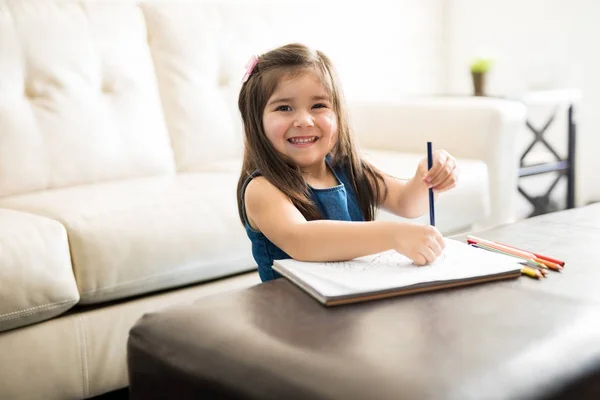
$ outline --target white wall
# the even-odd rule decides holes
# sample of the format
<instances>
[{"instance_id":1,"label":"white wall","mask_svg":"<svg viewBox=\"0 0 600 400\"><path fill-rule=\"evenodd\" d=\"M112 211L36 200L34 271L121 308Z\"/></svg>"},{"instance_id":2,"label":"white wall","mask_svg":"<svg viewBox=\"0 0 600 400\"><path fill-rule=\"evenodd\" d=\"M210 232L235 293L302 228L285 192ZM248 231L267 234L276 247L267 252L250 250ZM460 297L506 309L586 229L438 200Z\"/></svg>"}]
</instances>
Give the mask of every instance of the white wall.
<instances>
[{"instance_id":1,"label":"white wall","mask_svg":"<svg viewBox=\"0 0 600 400\"><path fill-rule=\"evenodd\" d=\"M325 52L333 61L339 73L346 96L350 99L392 99L401 96L417 94L435 94L440 92L443 84L442 45L442 0L409 0L354 2L338 0L303 1L298 14L286 16L288 24L302 41ZM275 3L299 4L298 0L283 0ZM297 37L290 35L286 32L286 37ZM275 38L279 33L273 32Z\"/></svg>"},{"instance_id":2,"label":"white wall","mask_svg":"<svg viewBox=\"0 0 600 400\"><path fill-rule=\"evenodd\" d=\"M221 3L232 6L249 4L256 10L264 10L265 18L272 18L269 26L284 26L280 29L273 29L268 40L260 42L282 44L291 41L300 41L324 52L331 58L339 73L347 99L391 99L407 95L436 94L440 92L443 84L442 45L442 0L373 0L357 2L344 0L119 0L136 3L148 1L175 2ZM250 56L252 52L267 51L246 46ZM252 25L252 21L242 20L243 25ZM100 2L107 0L84 0Z\"/></svg>"},{"instance_id":3,"label":"white wall","mask_svg":"<svg viewBox=\"0 0 600 400\"><path fill-rule=\"evenodd\" d=\"M394 1L342 2L329 0L333 5L330 20L332 26L319 36L319 41L336 62L348 98L382 98L389 99L412 94L435 94L440 92L443 84L442 45L442 0L402 0ZM343 31L337 31L339 25Z\"/></svg>"},{"instance_id":4,"label":"white wall","mask_svg":"<svg viewBox=\"0 0 600 400\"><path fill-rule=\"evenodd\" d=\"M595 155L600 146L600 57L596 42L600 37L600 0L447 0L445 4L444 27L445 91L453 93L470 93L471 85L468 64L473 57L481 55L492 55L496 61L489 80L489 93L499 95L514 95L527 90L572 87L581 88L583 96L581 108L578 113L577 184L577 203L582 204L594 199L600 200L600 179L596 178L595 172L600 169L600 158Z\"/></svg>"}]
</instances>

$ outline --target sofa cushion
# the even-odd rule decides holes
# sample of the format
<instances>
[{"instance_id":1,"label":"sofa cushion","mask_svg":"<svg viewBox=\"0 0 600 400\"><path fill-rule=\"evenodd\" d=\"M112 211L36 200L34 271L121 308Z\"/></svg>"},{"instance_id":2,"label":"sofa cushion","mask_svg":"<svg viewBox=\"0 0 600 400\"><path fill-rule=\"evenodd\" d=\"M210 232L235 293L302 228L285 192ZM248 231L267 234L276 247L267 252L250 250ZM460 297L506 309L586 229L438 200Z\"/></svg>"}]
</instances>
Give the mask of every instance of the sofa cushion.
<instances>
[{"instance_id":1,"label":"sofa cushion","mask_svg":"<svg viewBox=\"0 0 600 400\"><path fill-rule=\"evenodd\" d=\"M164 111L177 165L178 171L202 171L206 164L223 158L241 154L242 144L241 131L241 119L236 107L243 65L249 55L242 52L232 52L231 48L239 48L240 44L234 40L224 43L227 38L220 36L221 13L215 4L199 4L195 2L166 4L149 2L141 4L147 23L150 47L155 64L156 76L164 106ZM241 58L232 63L223 58L237 55Z\"/></svg>"},{"instance_id":2,"label":"sofa cushion","mask_svg":"<svg viewBox=\"0 0 600 400\"><path fill-rule=\"evenodd\" d=\"M0 399L5 400L27 400L40 399L47 400L88 399L106 392L126 387L128 383L126 351L129 330L134 323L146 313L181 304L191 304L203 297L234 290L242 290L261 282L256 271L233 277L184 288L97 307L75 309L64 316L20 329L0 334ZM108 399L121 397L108 395L99 397ZM175 392L170 398L179 399Z\"/></svg>"},{"instance_id":3,"label":"sofa cushion","mask_svg":"<svg viewBox=\"0 0 600 400\"><path fill-rule=\"evenodd\" d=\"M4 1L0 10L0 104L0 197L51 188L174 171L175 165L159 97L151 55L148 48L144 17L139 8L132 4L76 2Z\"/></svg>"},{"instance_id":4,"label":"sofa cushion","mask_svg":"<svg viewBox=\"0 0 600 400\"><path fill-rule=\"evenodd\" d=\"M0 332L45 320L61 314L78 302L79 298L70 260L68 240L64 227L56 221L31 214L4 209L0 209Z\"/></svg>"},{"instance_id":5,"label":"sofa cushion","mask_svg":"<svg viewBox=\"0 0 600 400\"><path fill-rule=\"evenodd\" d=\"M251 255L250 242L238 217L235 192L238 173L194 173L133 179L126 181L88 185L0 199L0 205L9 208L24 210L58 220L67 228L73 265L82 303L95 303L216 278L256 268Z\"/></svg>"},{"instance_id":6,"label":"sofa cushion","mask_svg":"<svg viewBox=\"0 0 600 400\"><path fill-rule=\"evenodd\" d=\"M470 229L471 225L485 218L489 213L490 204L488 182L488 171L484 162L477 160L457 159L460 174L456 188L440 194L435 205L435 211L436 227L445 235ZM398 178L410 178L415 174L418 162L424 157L419 155L367 149L365 153L367 159L382 170ZM383 220L402 219L382 210L378 214L377 219ZM411 221L429 224L429 213Z\"/></svg>"}]
</instances>

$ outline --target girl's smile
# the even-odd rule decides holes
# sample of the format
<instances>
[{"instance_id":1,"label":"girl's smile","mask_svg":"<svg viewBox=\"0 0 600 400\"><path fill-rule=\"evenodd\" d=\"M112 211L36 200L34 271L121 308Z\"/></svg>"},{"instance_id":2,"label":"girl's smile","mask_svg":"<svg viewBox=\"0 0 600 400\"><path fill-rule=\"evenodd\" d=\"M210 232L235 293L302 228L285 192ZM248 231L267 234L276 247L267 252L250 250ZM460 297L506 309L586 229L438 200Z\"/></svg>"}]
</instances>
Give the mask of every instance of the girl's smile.
<instances>
[{"instance_id":1,"label":"girl's smile","mask_svg":"<svg viewBox=\"0 0 600 400\"><path fill-rule=\"evenodd\" d=\"M308 69L295 76L282 78L275 91L269 99L263 114L263 126L266 137L277 151L299 166L303 172L318 174L325 167L324 160L326 155L331 152L337 140L337 119L329 92L322 83L319 77L312 70Z\"/></svg>"},{"instance_id":2,"label":"girl's smile","mask_svg":"<svg viewBox=\"0 0 600 400\"><path fill-rule=\"evenodd\" d=\"M318 137L314 136L299 136L297 137L293 137L288 139L288 143L289 142L296 147L308 147L315 143L318 139Z\"/></svg>"}]
</instances>

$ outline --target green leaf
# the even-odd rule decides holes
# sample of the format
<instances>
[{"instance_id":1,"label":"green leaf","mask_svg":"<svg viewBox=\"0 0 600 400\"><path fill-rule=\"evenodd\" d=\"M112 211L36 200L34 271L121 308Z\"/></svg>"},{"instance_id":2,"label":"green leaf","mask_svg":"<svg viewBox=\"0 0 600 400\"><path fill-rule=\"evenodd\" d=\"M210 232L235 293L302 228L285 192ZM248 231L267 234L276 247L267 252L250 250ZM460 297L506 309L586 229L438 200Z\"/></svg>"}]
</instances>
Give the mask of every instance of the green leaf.
<instances>
[{"instance_id":1,"label":"green leaf","mask_svg":"<svg viewBox=\"0 0 600 400\"><path fill-rule=\"evenodd\" d=\"M489 71L491 69L492 61L491 59L482 58L478 58L474 60L473 60L470 65L471 72L476 73L485 73Z\"/></svg>"}]
</instances>

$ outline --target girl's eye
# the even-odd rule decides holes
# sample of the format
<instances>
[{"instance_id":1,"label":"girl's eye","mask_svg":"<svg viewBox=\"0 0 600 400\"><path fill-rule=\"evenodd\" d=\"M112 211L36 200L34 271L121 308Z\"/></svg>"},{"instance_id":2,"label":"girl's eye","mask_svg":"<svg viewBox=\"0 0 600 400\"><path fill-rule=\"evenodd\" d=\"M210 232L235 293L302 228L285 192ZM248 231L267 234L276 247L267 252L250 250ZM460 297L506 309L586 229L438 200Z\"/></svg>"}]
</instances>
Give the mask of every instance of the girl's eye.
<instances>
[{"instance_id":1,"label":"girl's eye","mask_svg":"<svg viewBox=\"0 0 600 400\"><path fill-rule=\"evenodd\" d=\"M291 111L291 107L286 105L283 105L278 107L277 106L276 111Z\"/></svg>"},{"instance_id":2,"label":"girl's eye","mask_svg":"<svg viewBox=\"0 0 600 400\"><path fill-rule=\"evenodd\" d=\"M316 104L312 107L315 108L327 108L327 105L323 103L319 103L317 104Z\"/></svg>"}]
</instances>

